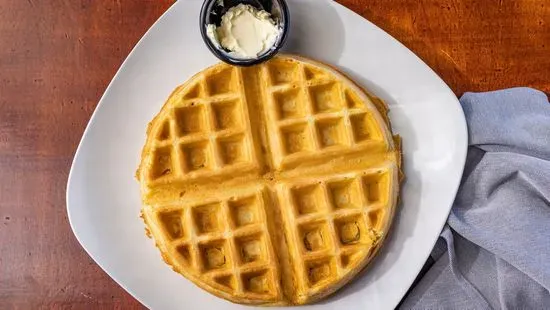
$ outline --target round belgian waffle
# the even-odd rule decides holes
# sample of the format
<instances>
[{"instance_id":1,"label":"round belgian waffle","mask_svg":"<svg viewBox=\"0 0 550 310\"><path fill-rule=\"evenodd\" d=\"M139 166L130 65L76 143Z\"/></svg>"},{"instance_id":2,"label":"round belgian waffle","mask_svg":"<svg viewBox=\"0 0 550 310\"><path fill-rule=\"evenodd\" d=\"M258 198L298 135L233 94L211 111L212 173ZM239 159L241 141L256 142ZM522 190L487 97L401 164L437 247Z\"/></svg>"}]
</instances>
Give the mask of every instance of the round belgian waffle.
<instances>
[{"instance_id":1,"label":"round belgian waffle","mask_svg":"<svg viewBox=\"0 0 550 310\"><path fill-rule=\"evenodd\" d=\"M248 68L234 67L221 63L202 71L174 91L160 112L150 124L137 175L140 182L143 202L142 216L165 261L177 271L200 287L218 296L237 303L279 305L310 303L332 293L352 279L374 256L388 232L398 197L401 163L399 138L392 136L384 103L362 90L346 77L326 65L298 56L279 56L263 64Z\"/></svg>"}]
</instances>

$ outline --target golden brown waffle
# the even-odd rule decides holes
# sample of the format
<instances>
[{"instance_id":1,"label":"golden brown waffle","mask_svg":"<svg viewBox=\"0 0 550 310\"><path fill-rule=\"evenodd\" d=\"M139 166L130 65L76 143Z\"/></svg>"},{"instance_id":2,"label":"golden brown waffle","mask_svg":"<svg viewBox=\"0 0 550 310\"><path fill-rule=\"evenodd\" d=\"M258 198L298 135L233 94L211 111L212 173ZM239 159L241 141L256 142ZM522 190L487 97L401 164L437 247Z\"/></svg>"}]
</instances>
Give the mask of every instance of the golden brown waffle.
<instances>
[{"instance_id":1,"label":"golden brown waffle","mask_svg":"<svg viewBox=\"0 0 550 310\"><path fill-rule=\"evenodd\" d=\"M142 212L147 228L168 264L200 287L216 295L237 303L273 305L302 304L313 302L335 291L353 278L373 257L388 232L398 196L400 173L400 140L392 136L384 103L369 95L340 73L325 65L298 56L279 56L264 64L248 68L239 68L220 63L201 72L176 89L150 125L138 173L144 206Z\"/></svg>"}]
</instances>

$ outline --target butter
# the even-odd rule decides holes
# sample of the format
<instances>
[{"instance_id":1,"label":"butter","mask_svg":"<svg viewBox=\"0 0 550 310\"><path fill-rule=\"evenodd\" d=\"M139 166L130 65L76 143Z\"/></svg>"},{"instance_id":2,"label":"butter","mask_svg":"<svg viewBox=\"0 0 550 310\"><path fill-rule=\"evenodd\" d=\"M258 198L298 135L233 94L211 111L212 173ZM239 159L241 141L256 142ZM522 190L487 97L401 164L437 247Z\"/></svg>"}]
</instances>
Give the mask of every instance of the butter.
<instances>
[{"instance_id":1,"label":"butter","mask_svg":"<svg viewBox=\"0 0 550 310\"><path fill-rule=\"evenodd\" d=\"M221 48L218 38L217 32L216 25L212 24L208 24L206 29L207 33L207 35L210 40L215 46L217 48Z\"/></svg>"},{"instance_id":2,"label":"butter","mask_svg":"<svg viewBox=\"0 0 550 310\"><path fill-rule=\"evenodd\" d=\"M207 25L207 35L212 42L219 48L220 46L230 51L232 56L240 58L255 58L272 48L281 33L281 29L277 25L269 13L264 10L259 10L249 5L240 4L230 8L222 17L221 25L218 27L212 24Z\"/></svg>"}]
</instances>

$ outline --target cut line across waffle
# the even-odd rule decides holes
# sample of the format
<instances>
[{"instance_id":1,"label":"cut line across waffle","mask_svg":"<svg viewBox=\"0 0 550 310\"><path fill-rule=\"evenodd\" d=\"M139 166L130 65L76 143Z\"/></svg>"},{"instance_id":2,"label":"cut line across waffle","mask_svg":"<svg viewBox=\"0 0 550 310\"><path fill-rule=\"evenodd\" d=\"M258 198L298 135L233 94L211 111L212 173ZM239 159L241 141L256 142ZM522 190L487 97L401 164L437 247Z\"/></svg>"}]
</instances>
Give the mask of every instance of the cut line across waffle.
<instances>
[{"instance_id":1,"label":"cut line across waffle","mask_svg":"<svg viewBox=\"0 0 550 310\"><path fill-rule=\"evenodd\" d=\"M200 287L218 296L238 303L277 305L310 303L332 293L352 279L374 256L388 231L398 196L401 160L399 139L392 136L383 102L367 94L344 76L327 66L297 56L279 56L264 64L248 68L240 68L219 64L196 75L172 94L159 114L151 123L138 172L144 205L142 215L166 262Z\"/></svg>"}]
</instances>

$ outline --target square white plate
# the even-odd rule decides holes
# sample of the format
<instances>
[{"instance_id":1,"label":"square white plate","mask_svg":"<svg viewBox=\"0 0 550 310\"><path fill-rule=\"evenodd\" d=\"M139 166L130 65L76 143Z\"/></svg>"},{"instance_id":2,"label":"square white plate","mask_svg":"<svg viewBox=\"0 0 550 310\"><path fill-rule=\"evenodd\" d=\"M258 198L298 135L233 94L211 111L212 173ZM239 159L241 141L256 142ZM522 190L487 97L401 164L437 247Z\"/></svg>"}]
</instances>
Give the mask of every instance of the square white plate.
<instances>
[{"instance_id":1,"label":"square white plate","mask_svg":"<svg viewBox=\"0 0 550 310\"><path fill-rule=\"evenodd\" d=\"M461 178L467 147L467 131L463 113L456 97L443 81L415 55L390 36L366 20L336 3L328 0L289 0L291 15L291 32L285 50L314 58L335 65L388 103L394 131L402 135L404 143L404 166L407 179L402 189L402 203L397 212L390 236L379 255L364 273L338 293L322 302L308 307L318 309L393 309L404 295L425 262L447 217ZM147 124L159 110L171 91L195 73L216 62L201 40L197 21L202 0L179 0L154 24L128 57L107 89L89 123L75 156L67 187L67 207L71 225L77 238L88 253L111 277L142 303L153 309L236 309L240 307L204 292L165 265L152 241L145 237L143 222L139 219L140 199L138 184L134 179Z\"/></svg>"}]
</instances>

